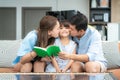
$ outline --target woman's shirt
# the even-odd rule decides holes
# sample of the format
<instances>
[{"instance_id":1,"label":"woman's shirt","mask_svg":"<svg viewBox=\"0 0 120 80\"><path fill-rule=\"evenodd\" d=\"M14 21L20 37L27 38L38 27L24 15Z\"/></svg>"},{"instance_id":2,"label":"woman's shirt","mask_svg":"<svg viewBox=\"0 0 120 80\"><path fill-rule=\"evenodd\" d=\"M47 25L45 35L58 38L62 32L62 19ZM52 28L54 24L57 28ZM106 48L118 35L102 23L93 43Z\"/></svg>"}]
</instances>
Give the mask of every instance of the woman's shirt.
<instances>
[{"instance_id":1,"label":"woman's shirt","mask_svg":"<svg viewBox=\"0 0 120 80\"><path fill-rule=\"evenodd\" d=\"M34 30L30 32L29 32L23 40L17 53L17 56L14 60L12 64L14 65L15 64L19 62L21 58L21 57L30 52L31 52L36 44L37 40L37 32L38 31Z\"/></svg>"},{"instance_id":2,"label":"woman's shirt","mask_svg":"<svg viewBox=\"0 0 120 80\"><path fill-rule=\"evenodd\" d=\"M19 49L17 53L19 55L17 56L22 56L32 51L34 46L36 45L37 39L37 32L38 31L34 30L30 32L29 32L25 38L23 40Z\"/></svg>"}]
</instances>

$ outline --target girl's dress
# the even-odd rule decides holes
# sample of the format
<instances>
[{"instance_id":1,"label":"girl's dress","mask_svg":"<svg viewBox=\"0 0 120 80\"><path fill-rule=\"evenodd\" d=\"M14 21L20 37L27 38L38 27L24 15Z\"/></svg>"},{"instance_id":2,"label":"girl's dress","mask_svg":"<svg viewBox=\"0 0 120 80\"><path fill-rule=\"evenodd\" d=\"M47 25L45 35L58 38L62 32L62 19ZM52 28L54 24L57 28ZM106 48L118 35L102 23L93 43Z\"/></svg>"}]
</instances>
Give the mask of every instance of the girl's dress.
<instances>
[{"instance_id":1,"label":"girl's dress","mask_svg":"<svg viewBox=\"0 0 120 80\"><path fill-rule=\"evenodd\" d=\"M56 45L60 47L61 51L63 51L69 54L72 54L72 52L75 50L76 46L75 42L72 41L71 38L69 44L68 44L64 46L64 45L62 45L62 43L61 43L60 38L58 38L55 41L54 45ZM64 69L69 62L70 60L63 60L63 59L61 59L58 56L54 58L56 58L56 60L58 64L60 69ZM46 72L56 72L56 70L52 64L52 63L49 62L49 63L48 62L46 67ZM67 80L70 80L68 79L69 78L69 76L63 76L62 74L61 76L57 76L57 80L62 80L64 78L64 79L66 78ZM67 71L67 72L70 72L70 70ZM59 79L58 78L59 78ZM62 78L62 79L61 78Z\"/></svg>"}]
</instances>

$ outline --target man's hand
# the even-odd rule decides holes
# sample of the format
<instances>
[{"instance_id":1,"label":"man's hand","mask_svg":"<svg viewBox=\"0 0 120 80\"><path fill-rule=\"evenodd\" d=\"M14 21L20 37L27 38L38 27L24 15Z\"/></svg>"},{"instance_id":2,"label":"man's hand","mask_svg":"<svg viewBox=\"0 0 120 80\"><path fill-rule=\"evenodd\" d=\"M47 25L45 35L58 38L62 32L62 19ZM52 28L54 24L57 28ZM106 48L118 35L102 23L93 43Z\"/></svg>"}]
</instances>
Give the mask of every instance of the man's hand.
<instances>
[{"instance_id":1,"label":"man's hand","mask_svg":"<svg viewBox=\"0 0 120 80\"><path fill-rule=\"evenodd\" d=\"M70 59L70 54L68 54L64 52L59 52L58 56L62 59L67 60L65 59Z\"/></svg>"}]
</instances>

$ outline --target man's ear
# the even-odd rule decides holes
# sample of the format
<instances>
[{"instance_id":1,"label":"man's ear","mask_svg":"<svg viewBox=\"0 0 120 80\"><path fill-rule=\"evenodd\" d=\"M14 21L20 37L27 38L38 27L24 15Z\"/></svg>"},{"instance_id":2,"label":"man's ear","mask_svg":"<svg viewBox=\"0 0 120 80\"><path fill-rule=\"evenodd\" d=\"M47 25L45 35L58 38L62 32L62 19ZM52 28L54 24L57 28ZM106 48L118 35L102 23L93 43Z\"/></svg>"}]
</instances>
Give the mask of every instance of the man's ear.
<instances>
[{"instance_id":1,"label":"man's ear","mask_svg":"<svg viewBox=\"0 0 120 80\"><path fill-rule=\"evenodd\" d=\"M80 32L79 33L82 35L86 34L84 33L86 32L82 29L78 31Z\"/></svg>"},{"instance_id":2,"label":"man's ear","mask_svg":"<svg viewBox=\"0 0 120 80\"><path fill-rule=\"evenodd\" d=\"M80 32L84 32L84 30L82 29L80 30L78 31Z\"/></svg>"}]
</instances>

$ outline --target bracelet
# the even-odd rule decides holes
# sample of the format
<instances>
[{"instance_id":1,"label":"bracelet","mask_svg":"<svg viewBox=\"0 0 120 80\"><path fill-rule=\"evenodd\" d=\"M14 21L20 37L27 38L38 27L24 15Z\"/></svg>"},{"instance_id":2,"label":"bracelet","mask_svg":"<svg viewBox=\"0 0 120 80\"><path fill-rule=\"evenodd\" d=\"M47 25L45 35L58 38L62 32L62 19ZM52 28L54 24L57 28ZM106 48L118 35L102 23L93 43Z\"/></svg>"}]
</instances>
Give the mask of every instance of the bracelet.
<instances>
[{"instance_id":1,"label":"bracelet","mask_svg":"<svg viewBox=\"0 0 120 80\"><path fill-rule=\"evenodd\" d=\"M30 55L32 59L34 59L31 53L30 51Z\"/></svg>"}]
</instances>

